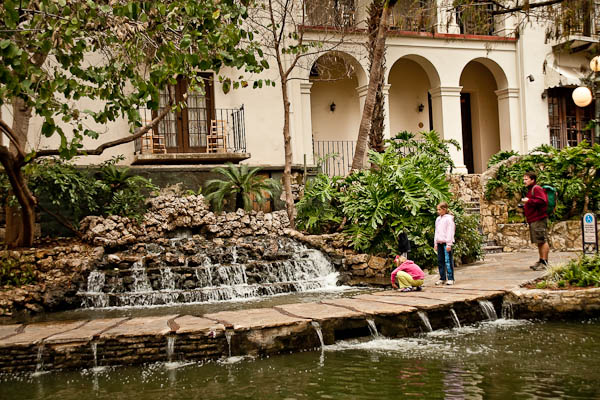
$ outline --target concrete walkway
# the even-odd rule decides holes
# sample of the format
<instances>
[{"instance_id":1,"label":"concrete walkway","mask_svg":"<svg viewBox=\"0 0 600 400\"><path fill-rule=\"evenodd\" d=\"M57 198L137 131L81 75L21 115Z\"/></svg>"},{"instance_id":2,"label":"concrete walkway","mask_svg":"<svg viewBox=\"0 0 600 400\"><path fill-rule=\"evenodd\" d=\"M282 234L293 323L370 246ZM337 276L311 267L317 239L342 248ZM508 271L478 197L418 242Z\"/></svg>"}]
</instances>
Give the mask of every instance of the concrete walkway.
<instances>
[{"instance_id":1,"label":"concrete walkway","mask_svg":"<svg viewBox=\"0 0 600 400\"><path fill-rule=\"evenodd\" d=\"M483 261L457 269L455 286L434 286L437 276L427 276L424 291L404 293L392 289L348 298L328 299L321 302L282 305L270 308L218 312L204 315L170 315L135 318L122 318L7 325L0 326L0 371L93 367L97 365L107 365L167 361L175 359L202 360L244 354L263 355L310 349L321 345L315 331L320 329L326 345L342 338L368 335L367 322L373 323L384 335L394 337L411 335L423 330L423 326L415 316L417 311L429 312L434 330L452 322L448 314L449 307L457 312L464 324L485 319L477 304L480 300L497 301L496 308L505 292L541 276L543 272L532 271L527 267L537 261L537 251L491 254ZM551 253L551 262L555 264L577 257L577 253Z\"/></svg>"}]
</instances>

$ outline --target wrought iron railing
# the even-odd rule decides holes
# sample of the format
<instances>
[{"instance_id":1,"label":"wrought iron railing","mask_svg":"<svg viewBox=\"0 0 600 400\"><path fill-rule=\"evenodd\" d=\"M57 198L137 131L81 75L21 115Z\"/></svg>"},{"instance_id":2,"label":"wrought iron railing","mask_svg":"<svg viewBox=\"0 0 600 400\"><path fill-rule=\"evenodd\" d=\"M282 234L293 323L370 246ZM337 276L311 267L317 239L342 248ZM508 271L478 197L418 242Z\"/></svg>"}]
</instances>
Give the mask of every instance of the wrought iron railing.
<instances>
[{"instance_id":1,"label":"wrought iron railing","mask_svg":"<svg viewBox=\"0 0 600 400\"><path fill-rule=\"evenodd\" d=\"M462 6L456 9L456 20L461 34L476 35L495 35L495 21L492 13L495 9L496 5L489 1L489 3L473 4Z\"/></svg>"},{"instance_id":2,"label":"wrought iron railing","mask_svg":"<svg viewBox=\"0 0 600 400\"><path fill-rule=\"evenodd\" d=\"M437 9L436 0L399 0L390 12L389 29L416 32L433 32L435 29Z\"/></svg>"},{"instance_id":3,"label":"wrought iron railing","mask_svg":"<svg viewBox=\"0 0 600 400\"><path fill-rule=\"evenodd\" d=\"M322 172L330 176L345 176L350 172L355 150L356 141L336 141L328 140L318 141L314 140L313 143L315 157L317 162L320 166L321 172Z\"/></svg>"},{"instance_id":4,"label":"wrought iron railing","mask_svg":"<svg viewBox=\"0 0 600 400\"><path fill-rule=\"evenodd\" d=\"M581 141L585 140L591 144L599 143L600 139L595 136L595 130L589 128L589 120L583 119L577 121L575 117L567 116L565 120L561 123L549 124L550 140L550 144L557 149L561 149L565 147L577 146Z\"/></svg>"},{"instance_id":5,"label":"wrought iron railing","mask_svg":"<svg viewBox=\"0 0 600 400\"><path fill-rule=\"evenodd\" d=\"M169 113L149 135L161 138L163 147L169 152L207 153L207 136L210 131L212 123L205 118L178 118L175 113ZM224 109L214 109L210 116L212 120L220 122L218 126L223 126L226 139L226 152L246 153L245 120L245 112L243 104L240 108ZM151 110L144 109L140 111L143 123L148 123L156 113ZM135 154L139 154L147 150L143 143L143 137L135 140ZM179 141L188 140L185 146ZM187 126L180 125L187 122ZM188 114L198 114L192 112ZM196 132L193 136L191 132Z\"/></svg>"},{"instance_id":6,"label":"wrought iron railing","mask_svg":"<svg viewBox=\"0 0 600 400\"><path fill-rule=\"evenodd\" d=\"M305 24L309 26L341 27L346 28L355 26L356 5L354 0L308 0L304 3L305 9Z\"/></svg>"}]
</instances>

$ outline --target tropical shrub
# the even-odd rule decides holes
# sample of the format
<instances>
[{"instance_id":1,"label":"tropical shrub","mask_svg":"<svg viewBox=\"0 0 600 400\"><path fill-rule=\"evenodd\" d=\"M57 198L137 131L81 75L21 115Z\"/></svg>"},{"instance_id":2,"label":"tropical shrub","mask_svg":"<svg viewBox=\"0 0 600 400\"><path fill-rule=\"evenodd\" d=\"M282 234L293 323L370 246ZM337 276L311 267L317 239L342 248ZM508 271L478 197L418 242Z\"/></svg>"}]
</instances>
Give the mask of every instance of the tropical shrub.
<instances>
[{"instance_id":1,"label":"tropical shrub","mask_svg":"<svg viewBox=\"0 0 600 400\"><path fill-rule=\"evenodd\" d=\"M227 201L233 198L236 209L242 208L247 211L252 209L253 200L259 204L263 204L266 200L268 196L274 197L281 191L281 187L280 183L270 178L265 178L256 174L262 169L257 167L251 169L246 165L237 166L227 162L226 167L218 167L212 170L213 173L218 173L225 177L225 179L214 179L207 181L204 192L207 193L206 198L216 212L222 211Z\"/></svg>"},{"instance_id":2,"label":"tropical shrub","mask_svg":"<svg viewBox=\"0 0 600 400\"><path fill-rule=\"evenodd\" d=\"M555 187L558 192L556 210L552 218L556 220L565 220L589 211L597 211L600 200L600 144L591 145L584 141L578 145L559 150L547 145L541 146L511 165L500 165L496 177L489 180L485 189L485 196L488 200L500 198L508 199L512 210L516 209L517 204L522 196L526 193L522 181L524 173L528 171L534 171L538 176L537 183L542 184L548 184Z\"/></svg>"},{"instance_id":3,"label":"tropical shrub","mask_svg":"<svg viewBox=\"0 0 600 400\"><path fill-rule=\"evenodd\" d=\"M509 159L510 157L519 155L519 153L513 150L508 151L504 150L503 150L491 156L487 164L487 168L490 168L495 165L502 161Z\"/></svg>"},{"instance_id":4,"label":"tropical shrub","mask_svg":"<svg viewBox=\"0 0 600 400\"><path fill-rule=\"evenodd\" d=\"M372 254L386 255L398 252L398 238L404 231L412 244L410 257L423 266L433 266L436 259L433 247L434 225L437 216L436 205L442 201L450 201L451 195L445 172L453 167L448 147L457 143L442 140L436 132L422 132L422 140L417 140L414 134L402 131L396 138L387 142L388 146L383 153L369 152L369 160L373 168L356 172L344 179L338 177L332 178L320 175L307 188L298 208L298 221L302 221L301 227L315 233L331 230L340 220L346 220L344 232L356 250ZM475 258L481 254L481 238L477 229L477 218L464 215L461 204L453 203L451 208L457 222L456 257ZM317 220L321 216L327 216L327 222L321 223Z\"/></svg>"},{"instance_id":5,"label":"tropical shrub","mask_svg":"<svg viewBox=\"0 0 600 400\"><path fill-rule=\"evenodd\" d=\"M577 259L571 260L567 264L554 267L549 271L543 282L546 287L566 287L568 283L570 286L584 287L588 287L592 286L596 287L600 287L600 255L597 254L592 256L582 256Z\"/></svg>"},{"instance_id":6,"label":"tropical shrub","mask_svg":"<svg viewBox=\"0 0 600 400\"><path fill-rule=\"evenodd\" d=\"M18 287L23 285L36 283L38 280L38 276L36 272L30 264L25 264L21 265L16 259L4 256L0 258L0 286L11 286Z\"/></svg>"}]
</instances>

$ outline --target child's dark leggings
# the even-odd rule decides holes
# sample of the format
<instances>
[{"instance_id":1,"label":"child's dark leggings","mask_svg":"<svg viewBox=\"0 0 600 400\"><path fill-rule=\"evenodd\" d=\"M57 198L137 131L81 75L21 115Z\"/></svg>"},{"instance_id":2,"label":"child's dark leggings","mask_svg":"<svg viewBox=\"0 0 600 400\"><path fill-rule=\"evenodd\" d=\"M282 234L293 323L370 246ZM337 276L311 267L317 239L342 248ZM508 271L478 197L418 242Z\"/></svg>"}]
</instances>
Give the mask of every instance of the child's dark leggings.
<instances>
[{"instance_id":1,"label":"child's dark leggings","mask_svg":"<svg viewBox=\"0 0 600 400\"><path fill-rule=\"evenodd\" d=\"M445 281L448 280L454 280L454 263L453 259L452 250L449 252L446 251L446 243L438 243L437 246L438 267L440 279Z\"/></svg>"}]
</instances>

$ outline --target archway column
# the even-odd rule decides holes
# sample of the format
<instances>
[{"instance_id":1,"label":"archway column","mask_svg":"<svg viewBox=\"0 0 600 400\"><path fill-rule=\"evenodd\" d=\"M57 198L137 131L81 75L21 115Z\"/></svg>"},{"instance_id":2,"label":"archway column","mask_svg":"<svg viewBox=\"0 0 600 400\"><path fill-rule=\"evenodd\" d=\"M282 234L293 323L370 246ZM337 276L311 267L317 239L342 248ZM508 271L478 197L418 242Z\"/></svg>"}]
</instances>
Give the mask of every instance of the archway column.
<instances>
[{"instance_id":1,"label":"archway column","mask_svg":"<svg viewBox=\"0 0 600 400\"><path fill-rule=\"evenodd\" d=\"M455 165L453 173L465 174L468 172L464 162L462 132L461 110L460 97L462 86L452 87L448 86L429 89L432 99L432 110L435 129L440 133L443 138L448 140L452 139L457 141L462 148L458 151L454 146L450 146L450 154Z\"/></svg>"},{"instance_id":2,"label":"archway column","mask_svg":"<svg viewBox=\"0 0 600 400\"><path fill-rule=\"evenodd\" d=\"M314 153L312 125L311 100L311 91L313 84L312 82L300 82L301 104L302 134L302 141L304 152L307 156L307 163L314 164Z\"/></svg>"},{"instance_id":3,"label":"archway column","mask_svg":"<svg viewBox=\"0 0 600 400\"><path fill-rule=\"evenodd\" d=\"M519 152L523 152L520 130L520 118L519 88L507 88L494 91L498 99L499 135L500 133L500 150L514 150Z\"/></svg>"}]
</instances>

